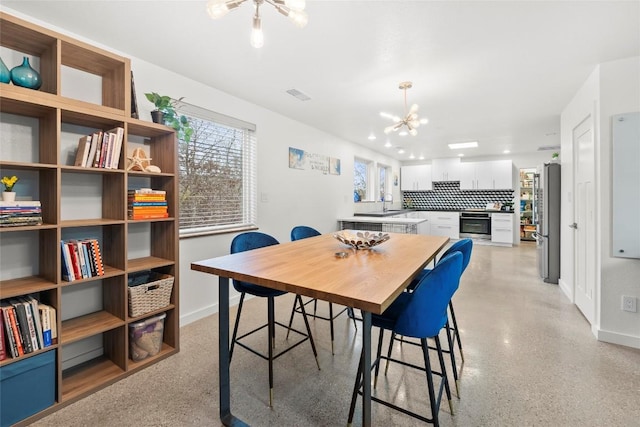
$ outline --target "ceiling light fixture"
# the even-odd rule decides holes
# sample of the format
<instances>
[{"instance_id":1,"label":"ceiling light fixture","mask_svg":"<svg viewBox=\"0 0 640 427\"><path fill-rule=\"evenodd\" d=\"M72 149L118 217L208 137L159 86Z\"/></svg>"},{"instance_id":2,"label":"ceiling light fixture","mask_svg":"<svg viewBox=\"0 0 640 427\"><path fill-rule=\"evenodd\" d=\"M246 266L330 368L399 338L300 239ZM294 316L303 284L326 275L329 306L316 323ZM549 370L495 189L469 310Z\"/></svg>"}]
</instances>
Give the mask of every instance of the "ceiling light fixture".
<instances>
[{"instance_id":1,"label":"ceiling light fixture","mask_svg":"<svg viewBox=\"0 0 640 427\"><path fill-rule=\"evenodd\" d=\"M507 149L502 152L505 154L509 154L510 152L511 151Z\"/></svg>"},{"instance_id":2,"label":"ceiling light fixture","mask_svg":"<svg viewBox=\"0 0 640 427\"><path fill-rule=\"evenodd\" d=\"M275 7L278 12L287 17L297 26L301 28L307 25L308 20L308 16L304 9L306 5L305 0L252 0L254 4L255 9L250 40L252 46L256 48L262 47L264 43L264 35L262 31L261 19L259 9L262 4L267 3ZM218 19L224 16L230 11L238 7L247 0L209 0L207 4L207 12L212 19Z\"/></svg>"},{"instance_id":3,"label":"ceiling light fixture","mask_svg":"<svg viewBox=\"0 0 640 427\"><path fill-rule=\"evenodd\" d=\"M391 142L389 141L387 141L384 146L384 147L389 148L393 147L392 146Z\"/></svg>"},{"instance_id":4,"label":"ceiling light fixture","mask_svg":"<svg viewBox=\"0 0 640 427\"><path fill-rule=\"evenodd\" d=\"M396 116L386 113L379 113L384 117L390 118L397 123L393 125L389 126L384 129L384 133L388 134L392 132L397 131L404 126L406 126L408 133L413 136L417 136L417 128L419 127L422 121L418 119L417 113L419 106L416 104L412 104L411 108L407 110L407 101L406 90L412 88L412 82L407 81L399 83L399 89L404 90L404 97L405 117L402 119Z\"/></svg>"},{"instance_id":5,"label":"ceiling light fixture","mask_svg":"<svg viewBox=\"0 0 640 427\"><path fill-rule=\"evenodd\" d=\"M376 140L376 136L372 133L368 136L368 140L372 140L370 141Z\"/></svg>"},{"instance_id":6,"label":"ceiling light fixture","mask_svg":"<svg viewBox=\"0 0 640 427\"><path fill-rule=\"evenodd\" d=\"M471 141L473 142L455 143L448 144L449 148L453 150L458 149L470 148L474 148L478 147L478 142L476 141Z\"/></svg>"}]
</instances>

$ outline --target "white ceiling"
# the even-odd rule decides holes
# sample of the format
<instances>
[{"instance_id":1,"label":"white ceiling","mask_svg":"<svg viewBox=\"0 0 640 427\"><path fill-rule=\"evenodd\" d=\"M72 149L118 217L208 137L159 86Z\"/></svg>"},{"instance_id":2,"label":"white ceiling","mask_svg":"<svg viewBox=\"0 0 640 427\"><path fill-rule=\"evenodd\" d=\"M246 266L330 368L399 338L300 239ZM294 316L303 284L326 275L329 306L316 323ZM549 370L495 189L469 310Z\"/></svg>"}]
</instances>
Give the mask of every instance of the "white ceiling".
<instances>
[{"instance_id":1,"label":"white ceiling","mask_svg":"<svg viewBox=\"0 0 640 427\"><path fill-rule=\"evenodd\" d=\"M621 1L306 1L310 24L300 30L266 3L261 9L266 44L260 50L250 47L249 38L253 8L250 0L218 21L211 20L205 10L206 0L194 1L56 1L2 0L3 6L55 25L186 76L358 144L362 144L401 160L408 160L410 153L427 159L452 156L446 143L477 140L480 148L463 150L467 156L497 156L508 148L513 154L532 153L540 146L559 145L560 113L598 63L640 55L640 1ZM419 116L429 118L429 124L419 127L417 136L384 135L383 130L391 122L379 116L381 111L403 115L403 94L397 83L407 80L414 82L407 94L409 104L420 104ZM312 98L304 103L284 92L294 87ZM405 147L404 155L383 146L387 139L396 147ZM366 138L372 133L378 137L374 142ZM178 98L182 94L166 94Z\"/></svg>"}]
</instances>

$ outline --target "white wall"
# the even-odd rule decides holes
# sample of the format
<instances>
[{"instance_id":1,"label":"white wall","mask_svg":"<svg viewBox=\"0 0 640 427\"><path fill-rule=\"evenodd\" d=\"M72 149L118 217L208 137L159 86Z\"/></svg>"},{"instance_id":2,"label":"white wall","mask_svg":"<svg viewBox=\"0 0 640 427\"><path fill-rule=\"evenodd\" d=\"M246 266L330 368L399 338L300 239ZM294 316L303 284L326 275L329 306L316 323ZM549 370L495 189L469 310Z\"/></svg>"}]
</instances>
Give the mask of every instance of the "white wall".
<instances>
[{"instance_id":1,"label":"white wall","mask_svg":"<svg viewBox=\"0 0 640 427\"><path fill-rule=\"evenodd\" d=\"M612 252L611 236L612 232L611 208L612 204L612 172L611 115L640 110L640 56L601 64L596 68L564 110L561 117L562 139L562 224L569 224L573 222L572 190L573 186L572 141L572 131L587 115L592 115L595 123L594 141L596 153L596 221L598 238L596 276L596 314L592 329L597 338L604 341L640 348L640 314L621 311L621 295L640 296L640 260L615 258L611 256ZM561 241L561 287L570 300L574 301L573 248L573 234L564 232Z\"/></svg>"}]
</instances>

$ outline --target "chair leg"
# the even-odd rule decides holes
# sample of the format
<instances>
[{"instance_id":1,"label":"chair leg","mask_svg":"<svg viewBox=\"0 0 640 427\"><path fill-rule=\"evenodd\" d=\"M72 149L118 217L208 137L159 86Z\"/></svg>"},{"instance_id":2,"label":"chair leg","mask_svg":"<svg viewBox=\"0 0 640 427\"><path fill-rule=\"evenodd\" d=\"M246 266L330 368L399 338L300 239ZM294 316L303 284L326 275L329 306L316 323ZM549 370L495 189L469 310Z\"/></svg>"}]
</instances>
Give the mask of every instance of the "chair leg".
<instances>
[{"instance_id":1,"label":"chair leg","mask_svg":"<svg viewBox=\"0 0 640 427\"><path fill-rule=\"evenodd\" d=\"M377 385L377 381L379 372L380 359L383 339L384 329L380 328L379 340L378 341L377 352L375 362L375 368L374 379L373 388L375 389ZM386 368L385 370L385 376L386 374ZM388 358L387 361L388 362ZM388 363L387 364L388 367Z\"/></svg>"},{"instance_id":2,"label":"chair leg","mask_svg":"<svg viewBox=\"0 0 640 427\"><path fill-rule=\"evenodd\" d=\"M454 332L450 326L448 320L445 325L449 354L451 362L452 372L458 398L460 397L459 386L459 381L457 369L457 364L455 358L454 350L454 346L452 338L452 334L456 333Z\"/></svg>"},{"instance_id":3,"label":"chair leg","mask_svg":"<svg viewBox=\"0 0 640 427\"><path fill-rule=\"evenodd\" d=\"M269 381L269 407L272 408L273 394L273 358L274 336L275 332L274 297L268 297L268 359Z\"/></svg>"},{"instance_id":4,"label":"chair leg","mask_svg":"<svg viewBox=\"0 0 640 427\"><path fill-rule=\"evenodd\" d=\"M430 404L431 408L432 416L432 420L435 427L439 427L439 420L438 415L439 409L439 405L436 399L432 371L430 365L429 351L427 343L427 340L423 338L421 341L421 345L423 352L423 356L425 364L425 369L426 373Z\"/></svg>"},{"instance_id":5,"label":"chair leg","mask_svg":"<svg viewBox=\"0 0 640 427\"><path fill-rule=\"evenodd\" d=\"M229 361L231 362L232 357L236 339L239 323L241 313L245 296L245 295L244 291L241 295L237 313L234 325L234 329L232 337L229 355Z\"/></svg>"},{"instance_id":6,"label":"chair leg","mask_svg":"<svg viewBox=\"0 0 640 427\"><path fill-rule=\"evenodd\" d=\"M357 399L358 391L360 387L361 380L363 373L364 352L361 352L361 355L358 368L351 401L349 413L347 426L349 427L352 425L355 408Z\"/></svg>"},{"instance_id":7,"label":"chair leg","mask_svg":"<svg viewBox=\"0 0 640 427\"><path fill-rule=\"evenodd\" d=\"M314 298L314 317L317 313L317 299Z\"/></svg>"},{"instance_id":8,"label":"chair leg","mask_svg":"<svg viewBox=\"0 0 640 427\"><path fill-rule=\"evenodd\" d=\"M388 349L386 362L385 371L385 376L387 375L389 364L389 360L391 356L392 349L394 341L396 337L396 333L394 332L392 332Z\"/></svg>"},{"instance_id":9,"label":"chair leg","mask_svg":"<svg viewBox=\"0 0 640 427\"><path fill-rule=\"evenodd\" d=\"M464 364L464 355L461 342L460 337L459 331L457 323L453 306L452 301L450 301L449 304L449 309L451 317L453 327L454 335L454 340L457 340L457 344L460 352L461 359L463 363L461 364Z\"/></svg>"},{"instance_id":10,"label":"chair leg","mask_svg":"<svg viewBox=\"0 0 640 427\"><path fill-rule=\"evenodd\" d=\"M436 344L436 347L438 354L442 376L442 380L444 383L445 391L447 396L451 414L454 415L454 411L453 406L452 399L445 366L443 353L439 337L435 335L434 339Z\"/></svg>"},{"instance_id":11,"label":"chair leg","mask_svg":"<svg viewBox=\"0 0 640 427\"><path fill-rule=\"evenodd\" d=\"M287 339L289 338L289 334L291 330L295 312L298 301L297 296L294 300L293 308L292 309L287 331L286 338Z\"/></svg>"},{"instance_id":12,"label":"chair leg","mask_svg":"<svg viewBox=\"0 0 640 427\"><path fill-rule=\"evenodd\" d=\"M321 369L319 364L318 357L318 356L313 338L311 332L304 305L302 299L300 295L297 295L296 298L297 298L300 305L304 321L307 331L309 339L312 349L316 362L319 371Z\"/></svg>"}]
</instances>

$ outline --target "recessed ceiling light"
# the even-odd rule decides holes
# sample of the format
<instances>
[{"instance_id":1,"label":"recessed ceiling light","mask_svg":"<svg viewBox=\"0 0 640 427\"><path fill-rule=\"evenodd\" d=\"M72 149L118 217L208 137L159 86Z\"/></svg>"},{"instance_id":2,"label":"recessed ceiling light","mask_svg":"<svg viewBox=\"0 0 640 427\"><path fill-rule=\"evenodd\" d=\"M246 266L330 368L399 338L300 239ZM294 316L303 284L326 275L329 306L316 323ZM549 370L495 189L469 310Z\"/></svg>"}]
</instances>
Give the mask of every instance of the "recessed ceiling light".
<instances>
[{"instance_id":1,"label":"recessed ceiling light","mask_svg":"<svg viewBox=\"0 0 640 427\"><path fill-rule=\"evenodd\" d=\"M400 131L398 134L398 135L403 136L409 135L408 134L408 132L406 131Z\"/></svg>"},{"instance_id":2,"label":"recessed ceiling light","mask_svg":"<svg viewBox=\"0 0 640 427\"><path fill-rule=\"evenodd\" d=\"M388 148L392 147L392 143L391 145L390 141L387 141L384 146Z\"/></svg>"},{"instance_id":3,"label":"recessed ceiling light","mask_svg":"<svg viewBox=\"0 0 640 427\"><path fill-rule=\"evenodd\" d=\"M463 153L459 153L458 155L459 157L463 157L465 155Z\"/></svg>"},{"instance_id":4,"label":"recessed ceiling light","mask_svg":"<svg viewBox=\"0 0 640 427\"><path fill-rule=\"evenodd\" d=\"M412 153L409 157L409 159L415 159L414 153L413 155Z\"/></svg>"},{"instance_id":5,"label":"recessed ceiling light","mask_svg":"<svg viewBox=\"0 0 640 427\"><path fill-rule=\"evenodd\" d=\"M418 121L422 124L426 124L430 122L429 121L427 118L423 118Z\"/></svg>"},{"instance_id":6,"label":"recessed ceiling light","mask_svg":"<svg viewBox=\"0 0 640 427\"><path fill-rule=\"evenodd\" d=\"M376 139L376 137L373 133L369 135L368 138L368 139L372 141Z\"/></svg>"},{"instance_id":7,"label":"recessed ceiling light","mask_svg":"<svg viewBox=\"0 0 640 427\"><path fill-rule=\"evenodd\" d=\"M419 160L424 160L425 156L424 158L424 155L420 155L419 158Z\"/></svg>"},{"instance_id":8,"label":"recessed ceiling light","mask_svg":"<svg viewBox=\"0 0 640 427\"><path fill-rule=\"evenodd\" d=\"M398 151L399 154L404 154L405 152L406 151L402 148L399 148Z\"/></svg>"},{"instance_id":9,"label":"recessed ceiling light","mask_svg":"<svg viewBox=\"0 0 640 427\"><path fill-rule=\"evenodd\" d=\"M449 148L453 150L458 149L470 148L474 148L478 147L478 142L476 141L471 141L473 142L455 143L448 144Z\"/></svg>"},{"instance_id":10,"label":"recessed ceiling light","mask_svg":"<svg viewBox=\"0 0 640 427\"><path fill-rule=\"evenodd\" d=\"M510 152L510 150L506 149L508 150L504 150L503 153L505 154L509 154Z\"/></svg>"}]
</instances>

